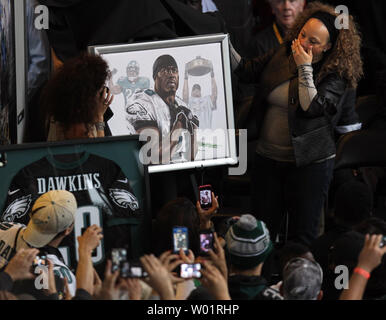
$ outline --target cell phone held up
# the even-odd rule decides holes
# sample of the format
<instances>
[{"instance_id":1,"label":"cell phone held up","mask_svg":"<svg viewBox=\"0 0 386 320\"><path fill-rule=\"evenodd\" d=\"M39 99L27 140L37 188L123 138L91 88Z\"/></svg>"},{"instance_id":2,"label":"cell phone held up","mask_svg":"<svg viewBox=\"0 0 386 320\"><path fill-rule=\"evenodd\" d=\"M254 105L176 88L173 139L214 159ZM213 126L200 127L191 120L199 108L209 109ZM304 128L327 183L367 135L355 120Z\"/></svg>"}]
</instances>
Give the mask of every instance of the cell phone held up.
<instances>
[{"instance_id":1,"label":"cell phone held up","mask_svg":"<svg viewBox=\"0 0 386 320\"><path fill-rule=\"evenodd\" d=\"M144 278L148 276L147 272L143 269L142 264L138 261L124 261L122 264L121 268L120 275L122 278Z\"/></svg>"},{"instance_id":2,"label":"cell phone held up","mask_svg":"<svg viewBox=\"0 0 386 320\"><path fill-rule=\"evenodd\" d=\"M180 277L185 279L196 278L200 278L202 277L201 270L201 263L189 264L184 263L180 265Z\"/></svg>"},{"instance_id":3,"label":"cell phone held up","mask_svg":"<svg viewBox=\"0 0 386 320\"><path fill-rule=\"evenodd\" d=\"M204 230L206 231L200 231L199 237L200 235L200 255L205 256L209 255L208 254L208 252L211 248L213 251L214 237L214 233L208 230Z\"/></svg>"},{"instance_id":4,"label":"cell phone held up","mask_svg":"<svg viewBox=\"0 0 386 320\"><path fill-rule=\"evenodd\" d=\"M188 231L187 227L175 226L177 227L173 227L173 252L178 254L181 248L184 252L186 253L184 254L188 254L189 246L188 235Z\"/></svg>"},{"instance_id":5,"label":"cell phone held up","mask_svg":"<svg viewBox=\"0 0 386 320\"><path fill-rule=\"evenodd\" d=\"M141 265L140 261L134 261L136 260L129 261L127 258L127 250L123 248L114 248L111 253L111 257L112 263L111 272L115 273L118 269L120 272L120 277L125 278L143 278L148 276L148 275Z\"/></svg>"},{"instance_id":6,"label":"cell phone held up","mask_svg":"<svg viewBox=\"0 0 386 320\"><path fill-rule=\"evenodd\" d=\"M213 202L212 195L212 186L210 185L203 185L199 187L199 198L200 204L202 209L207 210L212 207L212 200Z\"/></svg>"}]
</instances>

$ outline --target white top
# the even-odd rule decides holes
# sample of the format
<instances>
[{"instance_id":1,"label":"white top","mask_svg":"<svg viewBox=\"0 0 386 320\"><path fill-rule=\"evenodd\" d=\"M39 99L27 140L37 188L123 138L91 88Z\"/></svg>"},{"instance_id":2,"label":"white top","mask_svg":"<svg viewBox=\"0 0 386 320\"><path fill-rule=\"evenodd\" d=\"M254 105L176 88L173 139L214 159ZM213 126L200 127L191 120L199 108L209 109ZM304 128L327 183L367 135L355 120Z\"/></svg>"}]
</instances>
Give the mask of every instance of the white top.
<instances>
[{"instance_id":1,"label":"white top","mask_svg":"<svg viewBox=\"0 0 386 320\"><path fill-rule=\"evenodd\" d=\"M212 128L212 110L216 108L215 107L212 102L211 96L207 95L209 96L201 97L190 97L189 100L189 108L192 112L192 113L198 117L199 121L199 128L202 129L208 129Z\"/></svg>"},{"instance_id":2,"label":"white top","mask_svg":"<svg viewBox=\"0 0 386 320\"><path fill-rule=\"evenodd\" d=\"M24 241L22 235L26 227L22 224L10 222L2 222L0 225L0 269L7 265L11 258L11 255L13 251L17 252L21 249L27 249L31 247ZM16 236L20 228L21 230L19 233L16 242Z\"/></svg>"}]
</instances>

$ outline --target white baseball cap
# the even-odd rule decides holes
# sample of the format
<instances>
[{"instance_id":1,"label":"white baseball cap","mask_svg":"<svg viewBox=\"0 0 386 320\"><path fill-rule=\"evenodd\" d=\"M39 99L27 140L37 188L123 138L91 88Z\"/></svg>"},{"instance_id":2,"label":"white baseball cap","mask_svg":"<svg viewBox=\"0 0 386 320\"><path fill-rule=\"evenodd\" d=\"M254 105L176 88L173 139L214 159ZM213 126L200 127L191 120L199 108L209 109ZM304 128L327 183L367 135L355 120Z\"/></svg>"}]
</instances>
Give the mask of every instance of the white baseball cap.
<instances>
[{"instance_id":1,"label":"white baseball cap","mask_svg":"<svg viewBox=\"0 0 386 320\"><path fill-rule=\"evenodd\" d=\"M45 193L36 200L31 212L31 218L24 232L23 237L27 243L36 248L41 248L48 244L56 235L69 227L74 223L77 204L75 197L72 193L64 190L55 190Z\"/></svg>"}]
</instances>

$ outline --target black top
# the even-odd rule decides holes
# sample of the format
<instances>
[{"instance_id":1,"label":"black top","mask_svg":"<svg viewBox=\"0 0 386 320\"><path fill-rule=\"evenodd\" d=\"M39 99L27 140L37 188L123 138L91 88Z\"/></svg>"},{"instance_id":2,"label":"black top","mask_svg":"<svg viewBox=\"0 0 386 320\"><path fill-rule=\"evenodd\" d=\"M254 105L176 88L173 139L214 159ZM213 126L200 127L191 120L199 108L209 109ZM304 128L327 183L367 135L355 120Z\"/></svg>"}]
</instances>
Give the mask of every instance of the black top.
<instances>
[{"instance_id":1,"label":"black top","mask_svg":"<svg viewBox=\"0 0 386 320\"><path fill-rule=\"evenodd\" d=\"M229 292L232 300L282 300L282 298L279 293L279 292L267 286L267 281L261 276L234 275L230 275L228 279Z\"/></svg>"},{"instance_id":2,"label":"black top","mask_svg":"<svg viewBox=\"0 0 386 320\"><path fill-rule=\"evenodd\" d=\"M0 272L0 291L11 291L13 286L13 281L9 274L5 272Z\"/></svg>"},{"instance_id":3,"label":"black top","mask_svg":"<svg viewBox=\"0 0 386 320\"><path fill-rule=\"evenodd\" d=\"M248 52L250 57L256 57L261 56L267 53L272 49L276 49L281 45L276 35L272 24L267 27L258 33L252 38L248 48ZM280 27L276 24L281 37L284 38L284 33Z\"/></svg>"}]
</instances>

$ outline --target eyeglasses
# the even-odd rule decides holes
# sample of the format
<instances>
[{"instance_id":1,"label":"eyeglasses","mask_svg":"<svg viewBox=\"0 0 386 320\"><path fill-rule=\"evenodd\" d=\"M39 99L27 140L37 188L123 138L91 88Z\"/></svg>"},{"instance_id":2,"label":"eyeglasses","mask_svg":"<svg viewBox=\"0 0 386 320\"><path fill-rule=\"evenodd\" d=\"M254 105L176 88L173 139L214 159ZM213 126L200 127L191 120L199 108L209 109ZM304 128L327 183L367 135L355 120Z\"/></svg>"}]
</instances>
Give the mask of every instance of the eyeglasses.
<instances>
[{"instance_id":1,"label":"eyeglasses","mask_svg":"<svg viewBox=\"0 0 386 320\"><path fill-rule=\"evenodd\" d=\"M173 66L167 66L169 67L164 67L160 69L159 73L160 75L164 75L169 73L176 74L178 73L178 68Z\"/></svg>"}]
</instances>

